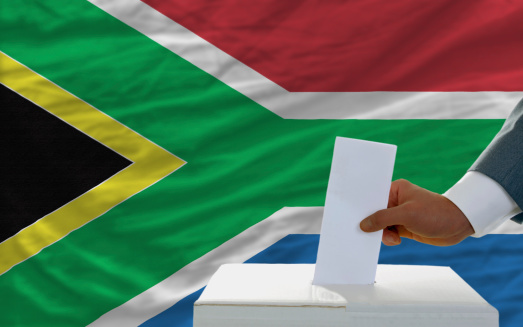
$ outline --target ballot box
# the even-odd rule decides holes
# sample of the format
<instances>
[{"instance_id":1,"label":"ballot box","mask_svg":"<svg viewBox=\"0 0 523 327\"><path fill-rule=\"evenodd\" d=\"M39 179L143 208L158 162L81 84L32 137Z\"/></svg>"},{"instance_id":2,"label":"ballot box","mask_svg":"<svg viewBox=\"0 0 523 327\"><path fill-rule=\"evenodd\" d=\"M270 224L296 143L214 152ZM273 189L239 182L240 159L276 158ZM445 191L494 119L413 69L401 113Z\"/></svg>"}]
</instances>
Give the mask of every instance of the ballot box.
<instances>
[{"instance_id":1,"label":"ballot box","mask_svg":"<svg viewBox=\"0 0 523 327\"><path fill-rule=\"evenodd\" d=\"M327 326L378 327L449 327L453 326L468 327L491 327L498 326L498 311L490 305L449 267L392 265L378 265L375 284L363 285L313 285L314 265L306 264L227 264L219 268L198 300L194 303L194 327L228 327L237 326L254 327L295 326L306 327Z\"/></svg>"}]
</instances>

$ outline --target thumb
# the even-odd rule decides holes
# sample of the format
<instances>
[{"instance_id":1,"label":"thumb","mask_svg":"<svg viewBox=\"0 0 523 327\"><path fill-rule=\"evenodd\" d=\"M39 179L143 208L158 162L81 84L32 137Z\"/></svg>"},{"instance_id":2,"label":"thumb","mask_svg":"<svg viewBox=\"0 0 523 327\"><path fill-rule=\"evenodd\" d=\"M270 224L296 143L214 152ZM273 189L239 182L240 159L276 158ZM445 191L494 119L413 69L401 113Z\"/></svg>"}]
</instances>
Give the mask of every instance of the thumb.
<instances>
[{"instance_id":1,"label":"thumb","mask_svg":"<svg viewBox=\"0 0 523 327\"><path fill-rule=\"evenodd\" d=\"M399 225L403 225L403 221L405 216L401 206L397 206L391 208L380 210L371 215L364 219L360 223L360 227L362 231L367 232L373 232L381 230L389 226Z\"/></svg>"}]
</instances>

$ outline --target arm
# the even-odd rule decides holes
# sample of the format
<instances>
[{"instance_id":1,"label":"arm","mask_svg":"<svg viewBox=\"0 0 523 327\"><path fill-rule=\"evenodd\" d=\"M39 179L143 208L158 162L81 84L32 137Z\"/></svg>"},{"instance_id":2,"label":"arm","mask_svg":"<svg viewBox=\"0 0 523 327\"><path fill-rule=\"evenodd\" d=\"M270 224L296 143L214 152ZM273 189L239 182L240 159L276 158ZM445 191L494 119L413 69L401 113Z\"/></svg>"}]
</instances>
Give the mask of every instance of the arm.
<instances>
[{"instance_id":1,"label":"arm","mask_svg":"<svg viewBox=\"0 0 523 327\"><path fill-rule=\"evenodd\" d=\"M470 235L480 236L492 229L509 217L507 215L512 208L516 214L523 205L523 100L516 107L492 142L472 166L468 175L477 175L472 179L465 177L446 193L447 197L434 193L403 180L393 182L389 196L388 209L381 210L363 220L360 225L362 231L371 232L384 229L383 242L387 245L395 245L401 242L400 236L409 238L432 245L450 245L458 243ZM507 200L493 211L491 203L482 197L486 196L490 201L494 196L494 190L498 196L496 204L500 198ZM477 182L479 177L483 189L473 182L471 188L471 180ZM514 220L523 219L523 214L515 215ZM476 233L474 227L478 229Z\"/></svg>"},{"instance_id":2,"label":"arm","mask_svg":"<svg viewBox=\"0 0 523 327\"><path fill-rule=\"evenodd\" d=\"M473 237L481 237L488 233L521 211L515 202L500 184L483 174L477 171L468 171L463 178L445 193L443 195L449 199L463 212L470 222L474 229Z\"/></svg>"},{"instance_id":3,"label":"arm","mask_svg":"<svg viewBox=\"0 0 523 327\"><path fill-rule=\"evenodd\" d=\"M479 172L487 176L500 185L515 202L519 208L523 208L523 99L518 104L507 119L500 131L486 149L482 153L469 170ZM523 219L523 215L519 214L511 218L517 222L522 223Z\"/></svg>"}]
</instances>

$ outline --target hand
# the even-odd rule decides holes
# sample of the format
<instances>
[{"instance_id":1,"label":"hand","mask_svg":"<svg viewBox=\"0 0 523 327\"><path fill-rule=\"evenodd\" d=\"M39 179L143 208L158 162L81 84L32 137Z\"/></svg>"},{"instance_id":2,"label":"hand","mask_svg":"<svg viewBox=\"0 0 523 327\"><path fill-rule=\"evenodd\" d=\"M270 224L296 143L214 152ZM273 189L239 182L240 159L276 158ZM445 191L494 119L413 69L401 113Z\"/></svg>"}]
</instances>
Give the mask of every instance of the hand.
<instances>
[{"instance_id":1,"label":"hand","mask_svg":"<svg viewBox=\"0 0 523 327\"><path fill-rule=\"evenodd\" d=\"M423 243L440 246L445 246L457 244L470 235L474 234L474 230L467 218L453 202L441 195L432 192L413 184L406 180L397 180L392 183L389 196L388 208L376 212L363 220L360 224L360 228L365 232L373 232L384 229L382 241L386 245L397 245L401 243L400 236L412 239Z\"/></svg>"}]
</instances>

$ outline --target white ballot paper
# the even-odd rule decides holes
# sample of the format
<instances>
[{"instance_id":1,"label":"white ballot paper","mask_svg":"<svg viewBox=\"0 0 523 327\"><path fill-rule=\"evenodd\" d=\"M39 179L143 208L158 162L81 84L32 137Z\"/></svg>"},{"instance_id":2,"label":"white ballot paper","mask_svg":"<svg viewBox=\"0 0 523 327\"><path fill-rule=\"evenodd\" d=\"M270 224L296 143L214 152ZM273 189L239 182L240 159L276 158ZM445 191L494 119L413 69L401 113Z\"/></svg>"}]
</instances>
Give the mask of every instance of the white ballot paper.
<instances>
[{"instance_id":1,"label":"white ballot paper","mask_svg":"<svg viewBox=\"0 0 523 327\"><path fill-rule=\"evenodd\" d=\"M379 210L387 207L395 157L397 147L393 145L347 138L337 137L335 142L334 153L328 185L313 284L318 285L341 284L374 284L382 236L382 231L371 233L362 232L359 225L362 219Z\"/></svg>"}]
</instances>

